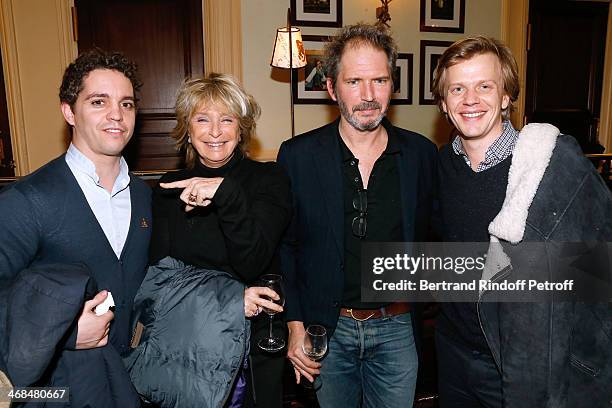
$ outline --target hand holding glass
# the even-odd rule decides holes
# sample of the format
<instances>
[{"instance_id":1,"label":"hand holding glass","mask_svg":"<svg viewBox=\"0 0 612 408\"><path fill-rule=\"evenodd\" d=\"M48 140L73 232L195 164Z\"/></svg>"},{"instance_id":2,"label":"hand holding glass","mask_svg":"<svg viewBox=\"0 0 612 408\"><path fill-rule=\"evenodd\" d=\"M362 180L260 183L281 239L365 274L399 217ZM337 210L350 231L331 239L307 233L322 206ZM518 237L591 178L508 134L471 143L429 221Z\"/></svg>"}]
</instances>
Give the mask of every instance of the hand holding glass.
<instances>
[{"instance_id":1,"label":"hand holding glass","mask_svg":"<svg viewBox=\"0 0 612 408\"><path fill-rule=\"evenodd\" d=\"M309 325L306 330L302 350L306 356L313 361L317 361L323 357L326 354L328 345L327 336L325 327L318 325ZM302 385L308 388L312 388L312 383L306 379L306 380Z\"/></svg>"},{"instance_id":2,"label":"hand holding glass","mask_svg":"<svg viewBox=\"0 0 612 408\"><path fill-rule=\"evenodd\" d=\"M265 351L274 352L278 351L285 347L285 342L282 338L273 336L273 318L277 311L264 307L263 311L269 315L269 333L268 337L262 339L258 342L258 346ZM275 300L270 298L267 299L281 306L284 306L285 298L283 288L282 278L280 275L270 274L265 274L260 279L260 285L271 289L278 295L279 299Z\"/></svg>"}]
</instances>

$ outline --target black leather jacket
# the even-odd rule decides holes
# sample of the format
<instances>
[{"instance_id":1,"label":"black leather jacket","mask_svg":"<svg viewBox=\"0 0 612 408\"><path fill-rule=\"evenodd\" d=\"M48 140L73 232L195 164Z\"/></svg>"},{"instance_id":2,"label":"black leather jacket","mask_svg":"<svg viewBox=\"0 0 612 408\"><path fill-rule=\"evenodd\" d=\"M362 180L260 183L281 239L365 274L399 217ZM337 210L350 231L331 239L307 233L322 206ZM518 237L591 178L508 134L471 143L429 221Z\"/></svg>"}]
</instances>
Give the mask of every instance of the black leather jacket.
<instances>
[{"instance_id":1,"label":"black leather jacket","mask_svg":"<svg viewBox=\"0 0 612 408\"><path fill-rule=\"evenodd\" d=\"M551 295L548 301L535 303L486 303L488 293L484 291L477 305L481 326L502 376L504 407L609 407L612 402L612 311L610 303L588 303L576 301L557 301ZM513 155L506 198L502 209L488 228L494 242L498 239L510 254L531 242L545 242L554 245L570 242L612 242L612 195L591 164L583 156L575 140L569 136L559 135L557 129L549 125L533 124L523 128ZM556 260L552 254L550 259L509 258L510 264L496 264L490 259L486 259L492 281L506 275L518 279L536 265L548 264L549 268L544 272L554 277ZM608 282L612 281L612 273L609 268L602 272L607 275Z\"/></svg>"}]
</instances>

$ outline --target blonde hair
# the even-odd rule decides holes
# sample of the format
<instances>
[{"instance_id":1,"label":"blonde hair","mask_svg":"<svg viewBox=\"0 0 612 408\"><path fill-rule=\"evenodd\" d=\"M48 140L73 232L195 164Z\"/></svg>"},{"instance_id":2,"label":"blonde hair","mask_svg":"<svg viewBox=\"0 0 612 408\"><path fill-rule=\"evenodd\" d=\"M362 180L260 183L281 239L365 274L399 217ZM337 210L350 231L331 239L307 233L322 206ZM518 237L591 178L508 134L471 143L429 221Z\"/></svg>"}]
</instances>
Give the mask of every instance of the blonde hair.
<instances>
[{"instance_id":1,"label":"blonde hair","mask_svg":"<svg viewBox=\"0 0 612 408\"><path fill-rule=\"evenodd\" d=\"M187 78L178 90L175 108L177 123L170 135L176 140L176 146L179 151L185 150L185 161L188 168L193 168L198 157L198 153L189 142L189 132L190 122L196 110L203 106L217 105L226 108L228 113L238 118L240 133L240 140L238 146L244 153L247 149L251 138L255 135L256 127L256 120L260 117L261 110L258 104L251 95L249 95L234 77L227 74L211 73L205 77Z\"/></svg>"},{"instance_id":2,"label":"blonde hair","mask_svg":"<svg viewBox=\"0 0 612 408\"><path fill-rule=\"evenodd\" d=\"M513 103L518 99L520 89L519 84L517 63L510 49L500 41L493 38L489 38L482 36L476 36L463 39L456 42L449 46L440 57L434 74L434 78L432 84L432 94L442 112L442 103L447 90L445 82L447 69L457 64L470 59L475 56L490 53L496 56L500 62L503 88L510 101L508 107L502 111L503 119L509 119L510 114L514 109Z\"/></svg>"}]
</instances>

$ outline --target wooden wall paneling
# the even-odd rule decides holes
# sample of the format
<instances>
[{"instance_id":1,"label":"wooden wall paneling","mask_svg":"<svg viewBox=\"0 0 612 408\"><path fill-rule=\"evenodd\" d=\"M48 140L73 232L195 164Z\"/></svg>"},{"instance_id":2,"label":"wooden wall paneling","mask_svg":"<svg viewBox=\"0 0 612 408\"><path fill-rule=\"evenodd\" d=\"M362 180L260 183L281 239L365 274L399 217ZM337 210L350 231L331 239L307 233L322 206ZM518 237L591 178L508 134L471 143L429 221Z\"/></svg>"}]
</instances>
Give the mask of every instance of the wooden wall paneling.
<instances>
[{"instance_id":1,"label":"wooden wall paneling","mask_svg":"<svg viewBox=\"0 0 612 408\"><path fill-rule=\"evenodd\" d=\"M174 108L176 92L186 77L203 74L204 68L202 25L202 2L197 0L181 0L172 2L161 0L109 0L102 2L93 2L86 0L77 0L79 43L80 51L96 46L109 50L121 51L138 63L140 76L144 84L139 95L139 107L135 135L126 149L125 155L132 170L173 169L182 166L182 154L177 152L169 135L175 123Z\"/></svg>"}]
</instances>

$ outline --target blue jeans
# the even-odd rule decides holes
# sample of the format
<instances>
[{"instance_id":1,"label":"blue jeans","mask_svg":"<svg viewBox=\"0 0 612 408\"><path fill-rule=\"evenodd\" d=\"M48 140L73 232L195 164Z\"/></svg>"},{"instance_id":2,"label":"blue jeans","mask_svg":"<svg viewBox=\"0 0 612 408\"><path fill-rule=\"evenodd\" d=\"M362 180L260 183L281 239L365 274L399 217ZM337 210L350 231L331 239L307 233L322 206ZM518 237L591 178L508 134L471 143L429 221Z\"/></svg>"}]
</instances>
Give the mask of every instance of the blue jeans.
<instances>
[{"instance_id":1,"label":"blue jeans","mask_svg":"<svg viewBox=\"0 0 612 408\"><path fill-rule=\"evenodd\" d=\"M317 397L321 408L358 407L384 408L412 407L418 368L418 361L413 333L410 313L359 322L349 317L340 316L336 329L329 342L328 353L322 361L321 373L316 381Z\"/></svg>"}]
</instances>

